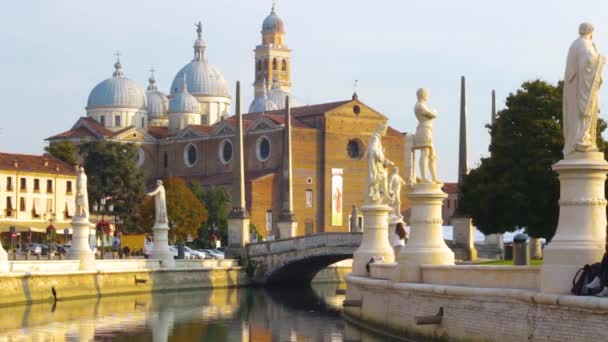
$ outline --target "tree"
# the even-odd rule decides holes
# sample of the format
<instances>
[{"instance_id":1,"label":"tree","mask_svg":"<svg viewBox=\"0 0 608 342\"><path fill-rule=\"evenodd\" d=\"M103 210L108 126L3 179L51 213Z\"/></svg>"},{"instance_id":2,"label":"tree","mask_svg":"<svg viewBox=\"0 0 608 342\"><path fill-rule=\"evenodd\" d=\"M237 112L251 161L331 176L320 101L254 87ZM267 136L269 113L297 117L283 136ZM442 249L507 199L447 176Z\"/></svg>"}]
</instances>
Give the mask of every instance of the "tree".
<instances>
[{"instance_id":1,"label":"tree","mask_svg":"<svg viewBox=\"0 0 608 342\"><path fill-rule=\"evenodd\" d=\"M105 141L95 141L79 145L79 152L84 161L84 167L88 176L88 191L90 204L97 202L103 197L111 197L111 201L114 205L114 213L123 221L123 230L129 232L141 232L142 230L138 223L139 209L144 197L144 182L142 170L136 164L138 157L138 149L137 145Z\"/></svg>"},{"instance_id":2,"label":"tree","mask_svg":"<svg viewBox=\"0 0 608 342\"><path fill-rule=\"evenodd\" d=\"M208 211L182 179L177 177L170 177L163 180L163 184L166 192L167 212L174 237L180 241L185 241L188 235L196 236L197 232L208 219ZM154 199L151 197L146 198L141 207L140 224L148 230L153 227L155 220L155 212Z\"/></svg>"},{"instance_id":3,"label":"tree","mask_svg":"<svg viewBox=\"0 0 608 342\"><path fill-rule=\"evenodd\" d=\"M70 165L74 165L76 162L76 157L77 149L75 145L68 141L59 141L61 142L52 143L44 148L45 151L55 157L65 162Z\"/></svg>"},{"instance_id":4,"label":"tree","mask_svg":"<svg viewBox=\"0 0 608 342\"><path fill-rule=\"evenodd\" d=\"M209 236L212 226L217 228L216 236L217 234L223 243L226 243L227 239L227 214L229 209L230 199L224 188L220 187L202 187L199 182L194 182L191 186L193 191L201 202L203 203L208 210L209 216L208 222L202 228L200 236L205 237Z\"/></svg>"},{"instance_id":5,"label":"tree","mask_svg":"<svg viewBox=\"0 0 608 342\"><path fill-rule=\"evenodd\" d=\"M489 126L492 138L489 158L482 158L480 165L466 176L461 187L460 205L463 212L471 216L475 225L485 234L502 233L522 228L533 237L552 238L556 230L559 213L559 181L557 175L552 169L552 165L562 159L563 138L562 129L562 97L563 87L561 82L556 86L540 80L536 80L523 83L521 89L507 97L505 109L499 112L498 118L493 126ZM601 120L598 124L598 147L603 148L604 143L600 135L607 125Z\"/></svg>"}]
</instances>

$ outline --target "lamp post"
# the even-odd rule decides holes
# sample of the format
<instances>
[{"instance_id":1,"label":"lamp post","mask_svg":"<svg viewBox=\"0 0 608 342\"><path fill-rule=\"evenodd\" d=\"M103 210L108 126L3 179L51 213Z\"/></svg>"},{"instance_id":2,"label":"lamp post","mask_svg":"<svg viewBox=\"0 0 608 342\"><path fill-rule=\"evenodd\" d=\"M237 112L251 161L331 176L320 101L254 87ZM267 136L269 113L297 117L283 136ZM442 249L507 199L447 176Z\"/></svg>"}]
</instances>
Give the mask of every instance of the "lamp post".
<instances>
[{"instance_id":1,"label":"lamp post","mask_svg":"<svg viewBox=\"0 0 608 342\"><path fill-rule=\"evenodd\" d=\"M107 199L104 195L99 201L94 203L92 208L94 213L98 216L101 214L102 218L96 225L96 229L99 237L99 233L101 233L101 247L100 258L104 260L105 238L105 230L109 227L109 223L105 222L104 218L106 214L111 214L114 210L113 204L107 202Z\"/></svg>"},{"instance_id":2,"label":"lamp post","mask_svg":"<svg viewBox=\"0 0 608 342\"><path fill-rule=\"evenodd\" d=\"M50 260L52 259L53 249L54 238L55 232L55 228L54 223L56 219L56 214L52 212L46 212L43 216L45 221L49 221L49 225L47 227L47 233L49 237L50 242L49 243L48 258Z\"/></svg>"}]
</instances>

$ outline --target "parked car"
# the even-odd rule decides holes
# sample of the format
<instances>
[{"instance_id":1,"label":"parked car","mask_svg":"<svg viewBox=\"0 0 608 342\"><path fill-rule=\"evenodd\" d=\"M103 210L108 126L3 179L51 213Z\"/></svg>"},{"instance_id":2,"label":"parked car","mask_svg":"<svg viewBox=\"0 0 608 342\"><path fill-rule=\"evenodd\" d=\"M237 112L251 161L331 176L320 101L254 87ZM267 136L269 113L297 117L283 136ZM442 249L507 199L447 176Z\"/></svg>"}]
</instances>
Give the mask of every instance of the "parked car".
<instances>
[{"instance_id":1,"label":"parked car","mask_svg":"<svg viewBox=\"0 0 608 342\"><path fill-rule=\"evenodd\" d=\"M224 259L224 253L221 252L221 251L213 249L203 249L202 251L212 258L215 259Z\"/></svg>"},{"instance_id":2,"label":"parked car","mask_svg":"<svg viewBox=\"0 0 608 342\"><path fill-rule=\"evenodd\" d=\"M207 258L207 254L204 251L194 250L187 246L184 246L185 251L189 252L191 255L193 259L203 259Z\"/></svg>"},{"instance_id":3,"label":"parked car","mask_svg":"<svg viewBox=\"0 0 608 342\"><path fill-rule=\"evenodd\" d=\"M60 244L54 244L53 246L53 250L55 254L57 254L66 255L68 251L68 248L65 248L67 247Z\"/></svg>"},{"instance_id":4,"label":"parked car","mask_svg":"<svg viewBox=\"0 0 608 342\"><path fill-rule=\"evenodd\" d=\"M177 246L174 246L170 245L169 248L170 251L173 255L176 260L178 256L178 250ZM193 258L192 254L186 250L184 250L184 259L188 260Z\"/></svg>"},{"instance_id":5,"label":"parked car","mask_svg":"<svg viewBox=\"0 0 608 342\"><path fill-rule=\"evenodd\" d=\"M40 244L36 243L32 243L29 247L29 253L33 255L42 255L42 248Z\"/></svg>"}]
</instances>

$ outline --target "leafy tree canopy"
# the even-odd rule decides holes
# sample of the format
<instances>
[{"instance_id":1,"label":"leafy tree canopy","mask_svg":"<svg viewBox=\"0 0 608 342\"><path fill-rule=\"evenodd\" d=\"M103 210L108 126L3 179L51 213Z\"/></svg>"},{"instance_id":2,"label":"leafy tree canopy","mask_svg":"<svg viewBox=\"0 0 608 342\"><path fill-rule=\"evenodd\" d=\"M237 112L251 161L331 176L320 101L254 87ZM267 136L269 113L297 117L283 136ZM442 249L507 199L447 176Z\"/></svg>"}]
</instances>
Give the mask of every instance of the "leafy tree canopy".
<instances>
[{"instance_id":1,"label":"leafy tree canopy","mask_svg":"<svg viewBox=\"0 0 608 342\"><path fill-rule=\"evenodd\" d=\"M138 221L139 208L144 196L144 182L142 170L136 164L138 157L138 149L136 145L105 141L95 141L79 145L79 153L84 161L83 165L88 177L88 192L90 206L99 201L103 197L111 197L115 213L123 222L123 230L127 232L136 232L141 231Z\"/></svg>"},{"instance_id":2,"label":"leafy tree canopy","mask_svg":"<svg viewBox=\"0 0 608 342\"><path fill-rule=\"evenodd\" d=\"M210 229L213 227L217 228L216 233L224 245L227 241L227 216L229 209L230 200L228 195L224 188L220 187L202 187L199 182L194 182L192 185L192 190L208 210L209 216L208 222L204 226L200 235L202 238L206 238L211 233Z\"/></svg>"},{"instance_id":3,"label":"leafy tree canopy","mask_svg":"<svg viewBox=\"0 0 608 342\"><path fill-rule=\"evenodd\" d=\"M562 158L563 139L562 128L562 98L563 86L561 82L556 86L540 80L524 82L520 89L506 98L506 109L500 111L498 118L493 126L489 126L492 138L489 158L482 158L480 165L465 177L461 186L460 206L463 212L471 216L475 225L485 234L499 233L524 228L532 237L543 237L549 239L554 235L559 215L559 179L551 167ZM598 125L598 145L602 149L604 144L600 134L607 126L601 119Z\"/></svg>"},{"instance_id":4,"label":"leafy tree canopy","mask_svg":"<svg viewBox=\"0 0 608 342\"><path fill-rule=\"evenodd\" d=\"M163 184L166 192L167 212L172 229L172 233L175 238L180 241L185 241L189 233L195 238L198 231L204 223L208 221L209 216L207 210L197 197L181 178L175 177L170 177L163 180ZM141 209L140 224L149 232L153 226L155 221L155 212L154 199L148 196L143 203Z\"/></svg>"},{"instance_id":5,"label":"leafy tree canopy","mask_svg":"<svg viewBox=\"0 0 608 342\"><path fill-rule=\"evenodd\" d=\"M45 147L44 150L48 153L57 158L73 166L76 162L76 157L77 149L75 145L68 141L61 141L59 142L51 143L50 145Z\"/></svg>"}]
</instances>

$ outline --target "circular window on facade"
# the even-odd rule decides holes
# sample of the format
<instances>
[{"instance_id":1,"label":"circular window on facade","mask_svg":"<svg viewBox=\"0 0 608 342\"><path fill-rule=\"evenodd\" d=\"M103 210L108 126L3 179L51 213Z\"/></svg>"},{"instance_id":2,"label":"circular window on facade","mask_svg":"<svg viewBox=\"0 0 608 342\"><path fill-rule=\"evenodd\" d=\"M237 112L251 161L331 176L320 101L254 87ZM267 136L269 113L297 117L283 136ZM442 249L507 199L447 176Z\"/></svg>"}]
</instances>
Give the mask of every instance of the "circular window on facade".
<instances>
[{"instance_id":1,"label":"circular window on facade","mask_svg":"<svg viewBox=\"0 0 608 342\"><path fill-rule=\"evenodd\" d=\"M360 107L359 105L355 105L353 108L353 112L356 114L360 114Z\"/></svg>"},{"instance_id":2,"label":"circular window on facade","mask_svg":"<svg viewBox=\"0 0 608 342\"><path fill-rule=\"evenodd\" d=\"M256 146L256 155L259 161L266 161L268 158L270 154L271 148L270 140L266 136L262 136L257 139Z\"/></svg>"},{"instance_id":3,"label":"circular window on facade","mask_svg":"<svg viewBox=\"0 0 608 342\"><path fill-rule=\"evenodd\" d=\"M347 145L347 152L350 158L355 159L360 159L363 157L364 149L363 143L358 139L350 139Z\"/></svg>"},{"instance_id":4,"label":"circular window on facade","mask_svg":"<svg viewBox=\"0 0 608 342\"><path fill-rule=\"evenodd\" d=\"M197 161L197 150L195 145L193 144L189 144L185 147L184 152L184 163L189 167L191 167L195 165Z\"/></svg>"},{"instance_id":5,"label":"circular window on facade","mask_svg":"<svg viewBox=\"0 0 608 342\"><path fill-rule=\"evenodd\" d=\"M229 163L232 159L233 155L233 148L232 143L230 140L226 139L224 140L223 140L219 147L219 156L221 161L225 164Z\"/></svg>"},{"instance_id":6,"label":"circular window on facade","mask_svg":"<svg viewBox=\"0 0 608 342\"><path fill-rule=\"evenodd\" d=\"M145 153L143 149L142 148L138 148L138 154L137 167L139 167L143 166L145 159Z\"/></svg>"}]
</instances>

